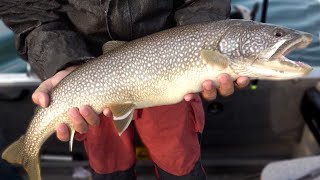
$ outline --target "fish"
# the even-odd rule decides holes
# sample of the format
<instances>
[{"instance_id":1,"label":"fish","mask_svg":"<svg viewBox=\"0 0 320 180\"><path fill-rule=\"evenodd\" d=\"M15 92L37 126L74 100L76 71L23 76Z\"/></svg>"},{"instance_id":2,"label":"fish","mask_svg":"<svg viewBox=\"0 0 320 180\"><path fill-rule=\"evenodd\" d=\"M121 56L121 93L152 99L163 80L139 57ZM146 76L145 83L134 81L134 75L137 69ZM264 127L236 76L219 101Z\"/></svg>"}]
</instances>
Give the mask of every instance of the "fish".
<instances>
[{"instance_id":1,"label":"fish","mask_svg":"<svg viewBox=\"0 0 320 180\"><path fill-rule=\"evenodd\" d=\"M211 79L218 88L217 76L222 73L227 73L234 80L240 76L247 76L253 79L282 80L302 77L312 71L312 67L302 62L289 59L285 56L293 50L307 47L312 40L312 35L308 33L276 25L244 20L234 20L230 19L220 21L195 24L176 27L158 32L150 35L127 42L121 41L111 41L104 44L102 55L82 65L63 79L50 93L50 105L46 108L37 107L26 133L8 147L2 154L2 158L13 164L19 164L23 166L31 180L41 180L39 157L41 146L54 132L57 125L63 123L67 124L71 132L70 147L71 151L75 131L67 115L68 110L73 107L79 107L85 105L91 106L96 113L101 113L104 108L108 107L112 111L114 127L120 135L128 126L132 119L134 110L149 107L173 104L183 101L186 94L200 92L202 82Z\"/></svg>"}]
</instances>

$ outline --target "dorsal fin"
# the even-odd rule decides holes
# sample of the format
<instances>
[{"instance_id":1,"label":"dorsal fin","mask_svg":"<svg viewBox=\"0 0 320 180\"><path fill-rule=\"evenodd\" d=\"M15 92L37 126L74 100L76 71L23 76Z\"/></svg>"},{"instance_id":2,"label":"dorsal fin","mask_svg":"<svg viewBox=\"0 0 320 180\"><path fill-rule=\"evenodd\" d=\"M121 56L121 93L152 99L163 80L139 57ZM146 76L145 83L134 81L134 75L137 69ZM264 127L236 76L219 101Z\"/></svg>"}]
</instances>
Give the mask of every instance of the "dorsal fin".
<instances>
[{"instance_id":1,"label":"dorsal fin","mask_svg":"<svg viewBox=\"0 0 320 180\"><path fill-rule=\"evenodd\" d=\"M105 43L102 48L103 54L107 53L121 46L127 42L124 41L109 41Z\"/></svg>"}]
</instances>

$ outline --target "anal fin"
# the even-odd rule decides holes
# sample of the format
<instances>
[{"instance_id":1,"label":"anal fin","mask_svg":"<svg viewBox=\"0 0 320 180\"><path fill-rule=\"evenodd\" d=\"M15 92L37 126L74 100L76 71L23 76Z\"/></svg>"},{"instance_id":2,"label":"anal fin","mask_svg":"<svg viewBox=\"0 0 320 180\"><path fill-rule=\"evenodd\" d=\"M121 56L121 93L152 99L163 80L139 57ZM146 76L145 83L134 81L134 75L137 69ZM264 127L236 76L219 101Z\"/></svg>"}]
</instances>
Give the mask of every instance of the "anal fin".
<instances>
[{"instance_id":1,"label":"anal fin","mask_svg":"<svg viewBox=\"0 0 320 180\"><path fill-rule=\"evenodd\" d=\"M72 127L70 131L70 135L69 148L70 152L72 152L74 139L75 131Z\"/></svg>"},{"instance_id":2,"label":"anal fin","mask_svg":"<svg viewBox=\"0 0 320 180\"><path fill-rule=\"evenodd\" d=\"M126 118L133 112L135 105L132 103L126 103L122 104L113 104L109 105L109 107L112 112L113 116L113 120L122 120Z\"/></svg>"},{"instance_id":3,"label":"anal fin","mask_svg":"<svg viewBox=\"0 0 320 180\"><path fill-rule=\"evenodd\" d=\"M133 114L133 110L127 117L121 120L113 120L114 125L119 135L119 136L127 129L130 124L131 120L132 122Z\"/></svg>"},{"instance_id":4,"label":"anal fin","mask_svg":"<svg viewBox=\"0 0 320 180\"><path fill-rule=\"evenodd\" d=\"M135 108L135 104L128 102L129 103L115 104L111 104L108 106L112 112L113 116L113 122L116 129L120 136L125 130L126 130L130 123L132 119L134 110Z\"/></svg>"}]
</instances>

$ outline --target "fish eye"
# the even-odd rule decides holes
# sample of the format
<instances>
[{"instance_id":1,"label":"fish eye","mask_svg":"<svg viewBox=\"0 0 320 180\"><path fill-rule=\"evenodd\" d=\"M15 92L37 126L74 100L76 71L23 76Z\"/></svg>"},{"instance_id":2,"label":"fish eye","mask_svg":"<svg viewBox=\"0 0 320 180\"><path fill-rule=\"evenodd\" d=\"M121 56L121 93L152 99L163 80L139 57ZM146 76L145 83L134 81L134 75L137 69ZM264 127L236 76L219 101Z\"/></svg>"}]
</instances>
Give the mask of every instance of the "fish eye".
<instances>
[{"instance_id":1,"label":"fish eye","mask_svg":"<svg viewBox=\"0 0 320 180\"><path fill-rule=\"evenodd\" d=\"M276 29L276 31L275 29L273 33L275 37L283 37L285 33L284 32L284 31L280 29Z\"/></svg>"}]
</instances>

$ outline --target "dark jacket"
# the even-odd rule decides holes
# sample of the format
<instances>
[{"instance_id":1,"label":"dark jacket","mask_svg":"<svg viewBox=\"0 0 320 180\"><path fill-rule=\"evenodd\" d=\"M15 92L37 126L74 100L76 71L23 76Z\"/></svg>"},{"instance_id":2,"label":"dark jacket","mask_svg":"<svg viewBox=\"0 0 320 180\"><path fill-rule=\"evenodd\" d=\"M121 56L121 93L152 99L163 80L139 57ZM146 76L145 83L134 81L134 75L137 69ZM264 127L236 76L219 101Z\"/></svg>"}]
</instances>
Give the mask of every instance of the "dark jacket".
<instances>
[{"instance_id":1,"label":"dark jacket","mask_svg":"<svg viewBox=\"0 0 320 180\"><path fill-rule=\"evenodd\" d=\"M0 0L0 18L14 31L16 47L20 56L28 62L41 79L46 79L50 77L60 70L68 66L82 62L87 59L101 55L101 48L104 42L111 40L122 40L127 41L178 25L182 25L199 22L211 21L225 19L229 17L230 9L230 0Z\"/></svg>"}]
</instances>

